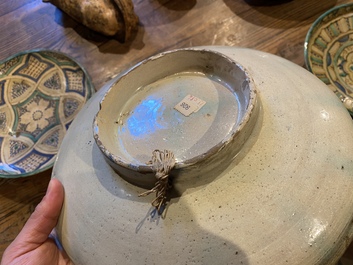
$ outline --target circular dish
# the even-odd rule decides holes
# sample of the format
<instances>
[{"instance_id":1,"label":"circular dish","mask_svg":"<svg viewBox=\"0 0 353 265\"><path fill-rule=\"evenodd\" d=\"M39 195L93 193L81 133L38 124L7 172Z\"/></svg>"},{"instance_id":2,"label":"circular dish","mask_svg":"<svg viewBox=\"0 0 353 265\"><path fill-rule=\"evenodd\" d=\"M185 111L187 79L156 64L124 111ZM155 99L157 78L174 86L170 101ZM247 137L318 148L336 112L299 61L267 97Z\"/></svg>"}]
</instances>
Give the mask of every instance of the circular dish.
<instances>
[{"instance_id":1,"label":"circular dish","mask_svg":"<svg viewBox=\"0 0 353 265\"><path fill-rule=\"evenodd\" d=\"M94 121L94 136L99 147L111 165L124 177L132 183L142 186L152 186L156 182L152 166L148 164L154 150L168 150L174 153L175 159L175 165L170 174L179 179L183 176L192 177L198 175L212 175L212 165L219 168L222 163L230 163L251 133L257 117L258 103L255 86L248 74L240 65L228 57L214 51L185 49L163 53L146 60L122 76L117 82L113 84L100 103L100 109Z\"/></svg>"},{"instance_id":2,"label":"circular dish","mask_svg":"<svg viewBox=\"0 0 353 265\"><path fill-rule=\"evenodd\" d=\"M305 62L308 70L310 71L330 87L340 99L351 114L353 114L353 26L353 4L345 4L331 9L319 17L310 28L307 34L304 46Z\"/></svg>"},{"instance_id":3,"label":"circular dish","mask_svg":"<svg viewBox=\"0 0 353 265\"><path fill-rule=\"evenodd\" d=\"M75 264L166 264L198 264L236 264L251 265L255 264L278 265L298 264L311 265L336 264L353 237L353 170L352 155L353 143L351 135L353 124L350 116L337 97L318 79L305 69L280 57L259 51L234 47L197 47L212 50L234 59L247 70L256 86L261 103L258 119L252 133L233 162L211 180L201 177L193 179L194 184L173 182L175 195L169 202L164 216L153 215L150 196L138 197L145 190L122 179L107 162L93 139L92 122L99 109L99 102L115 80L101 88L78 115L64 139L53 169L53 176L63 183L65 190L65 199L57 230L62 245Z\"/></svg>"},{"instance_id":4,"label":"circular dish","mask_svg":"<svg viewBox=\"0 0 353 265\"><path fill-rule=\"evenodd\" d=\"M86 101L95 92L87 73L79 64L65 54L47 50L36 50L23 52L11 57L0 63L0 146L1 150L0 157L0 177L11 178L29 176L45 170L52 166L62 140L69 126Z\"/></svg>"}]
</instances>

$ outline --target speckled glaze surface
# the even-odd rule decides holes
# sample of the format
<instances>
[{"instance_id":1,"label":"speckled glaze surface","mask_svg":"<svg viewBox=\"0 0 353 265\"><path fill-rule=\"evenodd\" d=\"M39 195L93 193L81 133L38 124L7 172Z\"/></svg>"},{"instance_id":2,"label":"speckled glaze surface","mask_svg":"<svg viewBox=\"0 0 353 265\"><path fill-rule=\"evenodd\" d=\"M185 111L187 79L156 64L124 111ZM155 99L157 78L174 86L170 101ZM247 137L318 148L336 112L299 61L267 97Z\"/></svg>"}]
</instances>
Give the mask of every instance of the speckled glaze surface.
<instances>
[{"instance_id":1,"label":"speckled glaze surface","mask_svg":"<svg viewBox=\"0 0 353 265\"><path fill-rule=\"evenodd\" d=\"M61 180L65 188L65 200L57 231L64 247L75 264L246 264L271 264L276 265L289 264L312 265L335 264L352 239L353 197L353 167L351 151L353 147L352 135L353 125L349 114L336 96L320 80L304 69L282 58L258 51L231 47L206 47L231 57L246 69L256 85L262 103L257 123L251 135L231 165L226 168L221 168L219 174L207 179L200 177L188 182L175 183L175 194L162 217L157 215L151 207L149 197L137 197L144 190L127 182L113 171L95 143L92 132L92 122L99 108L99 103L111 83L101 89L85 106L73 123L62 144L52 176Z\"/></svg>"},{"instance_id":2,"label":"speckled glaze surface","mask_svg":"<svg viewBox=\"0 0 353 265\"><path fill-rule=\"evenodd\" d=\"M53 165L57 151L66 132L72 121L84 104L94 91L93 87L85 70L69 57L61 53L43 50L24 52L8 59L0 64L0 177L11 178L32 175L49 168Z\"/></svg>"},{"instance_id":3,"label":"speckled glaze surface","mask_svg":"<svg viewBox=\"0 0 353 265\"><path fill-rule=\"evenodd\" d=\"M222 54L208 50L185 49L162 53L147 59L129 71L110 87L100 103L100 108L94 120L94 135L97 145L115 170L127 180L134 184L151 188L155 185L156 180L152 165L148 164L154 150L168 150L173 153L176 163L169 175L180 180L184 177L188 179L201 175L214 175L213 170L230 163L251 133L258 118L259 106L255 86L248 73L232 59ZM199 107L192 104L203 101L203 105Z\"/></svg>"},{"instance_id":4,"label":"speckled glaze surface","mask_svg":"<svg viewBox=\"0 0 353 265\"><path fill-rule=\"evenodd\" d=\"M345 4L334 8L321 15L314 23L307 34L305 44L305 59L307 68L315 75L331 88L341 100L347 109L353 114L353 72L352 68L353 58L353 4Z\"/></svg>"}]
</instances>

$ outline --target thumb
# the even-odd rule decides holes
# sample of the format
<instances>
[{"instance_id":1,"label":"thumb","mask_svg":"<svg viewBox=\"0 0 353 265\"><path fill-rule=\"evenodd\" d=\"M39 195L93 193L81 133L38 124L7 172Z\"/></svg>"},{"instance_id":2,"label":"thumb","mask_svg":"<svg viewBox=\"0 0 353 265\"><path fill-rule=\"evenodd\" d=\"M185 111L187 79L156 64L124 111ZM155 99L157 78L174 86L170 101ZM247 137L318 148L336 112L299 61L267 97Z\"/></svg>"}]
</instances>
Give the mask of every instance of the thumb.
<instances>
[{"instance_id":1,"label":"thumb","mask_svg":"<svg viewBox=\"0 0 353 265\"><path fill-rule=\"evenodd\" d=\"M64 192L63 187L59 180L55 179L51 179L49 183L46 195L44 197L30 217L19 234L16 238L13 243L20 245L25 249L29 251L36 248L47 240L49 235L56 225L59 217L63 202L64 198Z\"/></svg>"}]
</instances>

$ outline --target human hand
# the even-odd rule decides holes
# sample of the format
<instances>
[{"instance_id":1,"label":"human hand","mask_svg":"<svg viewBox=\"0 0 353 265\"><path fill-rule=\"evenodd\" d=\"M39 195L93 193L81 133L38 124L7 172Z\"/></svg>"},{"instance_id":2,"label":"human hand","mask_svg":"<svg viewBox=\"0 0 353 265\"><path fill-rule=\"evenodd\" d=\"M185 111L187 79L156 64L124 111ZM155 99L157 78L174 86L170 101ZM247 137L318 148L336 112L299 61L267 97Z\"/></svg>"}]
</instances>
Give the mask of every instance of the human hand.
<instances>
[{"instance_id":1,"label":"human hand","mask_svg":"<svg viewBox=\"0 0 353 265\"><path fill-rule=\"evenodd\" d=\"M52 265L73 264L64 252L59 249L56 244L54 239L49 237L50 234L56 225L60 214L64 198L64 192L62 184L56 179L52 179L49 184L46 194L26 223L21 231L15 239L4 252L0 265L16 265L20 264L33 265Z\"/></svg>"}]
</instances>

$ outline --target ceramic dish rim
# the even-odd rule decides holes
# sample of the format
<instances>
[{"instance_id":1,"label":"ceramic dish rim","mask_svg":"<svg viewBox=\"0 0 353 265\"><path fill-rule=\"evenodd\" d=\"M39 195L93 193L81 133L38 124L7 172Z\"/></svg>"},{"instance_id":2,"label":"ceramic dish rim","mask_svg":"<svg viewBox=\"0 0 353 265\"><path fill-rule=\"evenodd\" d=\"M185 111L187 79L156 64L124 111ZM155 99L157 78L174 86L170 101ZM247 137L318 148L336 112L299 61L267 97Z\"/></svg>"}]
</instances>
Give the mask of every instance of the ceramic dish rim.
<instances>
[{"instance_id":1,"label":"ceramic dish rim","mask_svg":"<svg viewBox=\"0 0 353 265\"><path fill-rule=\"evenodd\" d=\"M194 157L185 161L179 162L176 163L174 168L179 169L196 164L200 161L200 158L205 159L213 156L217 151L225 148L249 123L254 116L256 116L256 112L259 101L256 85L253 81L249 72L244 66L236 61L220 52L205 48L201 49L185 48L178 49L174 49L166 52L162 52L147 58L132 67L121 75L107 90L100 101L99 109L94 117L92 125L93 129L93 137L100 150L109 161L114 164L123 168L141 173L147 173L154 172L152 165L144 165L142 164L138 165L129 163L108 150L99 137L99 127L97 123L97 118L101 109L103 101L116 84L123 78L132 71L133 71L138 67L152 60L174 53L187 51L188 52L206 52L214 54L227 60L244 73L246 79L249 85L249 101L243 116L236 127L234 127L227 138L212 147L205 153Z\"/></svg>"}]
</instances>

